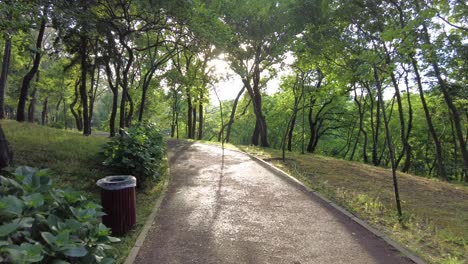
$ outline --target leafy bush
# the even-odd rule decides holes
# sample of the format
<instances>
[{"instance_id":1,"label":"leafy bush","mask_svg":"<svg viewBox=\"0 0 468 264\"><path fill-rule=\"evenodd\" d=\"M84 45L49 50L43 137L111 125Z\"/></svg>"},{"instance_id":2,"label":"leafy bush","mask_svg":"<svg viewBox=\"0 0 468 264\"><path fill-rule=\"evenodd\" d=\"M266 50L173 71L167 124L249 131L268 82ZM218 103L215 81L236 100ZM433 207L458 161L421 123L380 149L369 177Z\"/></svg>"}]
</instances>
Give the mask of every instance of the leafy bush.
<instances>
[{"instance_id":1,"label":"leafy bush","mask_svg":"<svg viewBox=\"0 0 468 264\"><path fill-rule=\"evenodd\" d=\"M165 152L165 146L162 134L159 131L153 124L147 123L142 123L132 127L127 131L125 131L123 136L117 136L104 146L104 153L106 157L103 165L112 166L118 168L125 173L134 175L137 179L138 186L141 186L149 178L155 180L159 180L159 171L162 159Z\"/></svg>"},{"instance_id":2,"label":"leafy bush","mask_svg":"<svg viewBox=\"0 0 468 264\"><path fill-rule=\"evenodd\" d=\"M32 263L36 262L47 263L112 263L113 259L108 256L112 248L109 244L120 240L109 236L110 230L102 224L100 218L103 214L101 206L88 200L79 193L69 189L65 190L54 188L46 170L38 170L28 167L18 167L15 172L16 180L0 176L0 263Z\"/></svg>"}]
</instances>

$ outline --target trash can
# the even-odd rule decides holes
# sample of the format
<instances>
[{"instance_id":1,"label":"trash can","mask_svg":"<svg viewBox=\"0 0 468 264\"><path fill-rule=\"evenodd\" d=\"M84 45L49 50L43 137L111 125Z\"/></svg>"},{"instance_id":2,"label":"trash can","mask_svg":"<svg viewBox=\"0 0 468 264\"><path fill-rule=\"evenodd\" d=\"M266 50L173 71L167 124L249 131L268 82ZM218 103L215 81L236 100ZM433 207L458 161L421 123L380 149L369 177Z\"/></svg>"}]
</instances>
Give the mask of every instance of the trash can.
<instances>
[{"instance_id":1,"label":"trash can","mask_svg":"<svg viewBox=\"0 0 468 264\"><path fill-rule=\"evenodd\" d=\"M136 193L135 195L136 179L134 176L126 175L120 175L116 176L108 176L97 181L97 185L101 188L101 202L103 210L106 215L102 217L103 224L110 228L113 236L121 236L130 230L136 224Z\"/></svg>"}]
</instances>

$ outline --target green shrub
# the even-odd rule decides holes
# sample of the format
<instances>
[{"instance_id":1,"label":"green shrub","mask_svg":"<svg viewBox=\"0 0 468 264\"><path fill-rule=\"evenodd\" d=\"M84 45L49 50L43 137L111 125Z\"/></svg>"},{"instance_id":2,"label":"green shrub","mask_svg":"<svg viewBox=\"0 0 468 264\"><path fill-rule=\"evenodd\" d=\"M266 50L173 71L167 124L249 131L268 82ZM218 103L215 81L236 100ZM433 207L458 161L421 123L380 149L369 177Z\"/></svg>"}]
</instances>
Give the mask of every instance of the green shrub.
<instances>
[{"instance_id":1,"label":"green shrub","mask_svg":"<svg viewBox=\"0 0 468 264\"><path fill-rule=\"evenodd\" d=\"M125 173L134 175L137 179L138 186L143 185L148 178L155 180L159 180L159 170L161 165L161 161L165 152L165 146L162 134L159 131L153 124L147 123L143 123L134 126L124 132L123 136L117 136L104 146L104 152L106 159L103 164L109 166L115 167Z\"/></svg>"},{"instance_id":2,"label":"green shrub","mask_svg":"<svg viewBox=\"0 0 468 264\"><path fill-rule=\"evenodd\" d=\"M38 170L28 167L18 167L14 173L16 180L0 176L0 263L112 263L113 259L107 256L111 253L112 248L109 243L120 241L110 236L110 230L102 224L100 218L103 214L101 206L88 200L79 193L69 189L65 190L54 188L46 170Z\"/></svg>"}]
</instances>

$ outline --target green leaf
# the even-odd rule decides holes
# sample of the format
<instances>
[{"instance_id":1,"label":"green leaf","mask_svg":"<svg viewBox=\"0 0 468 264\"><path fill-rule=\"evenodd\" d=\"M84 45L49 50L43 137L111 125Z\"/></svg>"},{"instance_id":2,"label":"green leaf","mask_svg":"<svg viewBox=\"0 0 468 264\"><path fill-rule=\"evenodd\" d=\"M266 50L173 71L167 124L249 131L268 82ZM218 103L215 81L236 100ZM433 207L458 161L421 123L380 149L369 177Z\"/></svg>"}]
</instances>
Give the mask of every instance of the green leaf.
<instances>
[{"instance_id":1,"label":"green leaf","mask_svg":"<svg viewBox=\"0 0 468 264\"><path fill-rule=\"evenodd\" d=\"M66 201L72 204L73 204L81 200L81 198L82 198L80 193L76 191L68 190L65 192L64 193L64 197Z\"/></svg>"},{"instance_id":2,"label":"green leaf","mask_svg":"<svg viewBox=\"0 0 468 264\"><path fill-rule=\"evenodd\" d=\"M4 237L8 235L17 230L20 226L20 224L18 223L7 223L9 224L4 224L0 226L0 237Z\"/></svg>"},{"instance_id":3,"label":"green leaf","mask_svg":"<svg viewBox=\"0 0 468 264\"><path fill-rule=\"evenodd\" d=\"M29 177L33 175L36 171L37 170L31 167L26 166L22 166L20 167L19 167L15 170L14 175L16 176L18 180L24 183L23 180L24 182L25 177L29 176Z\"/></svg>"},{"instance_id":4,"label":"green leaf","mask_svg":"<svg viewBox=\"0 0 468 264\"><path fill-rule=\"evenodd\" d=\"M116 237L108 236L109 241L113 243L121 242L121 239L120 239Z\"/></svg>"},{"instance_id":5,"label":"green leaf","mask_svg":"<svg viewBox=\"0 0 468 264\"><path fill-rule=\"evenodd\" d=\"M81 223L78 221L74 219L69 219L64 222L65 223L59 224L60 229L67 229L72 230L81 231L83 227ZM73 231L72 232L73 234Z\"/></svg>"},{"instance_id":6,"label":"green leaf","mask_svg":"<svg viewBox=\"0 0 468 264\"><path fill-rule=\"evenodd\" d=\"M50 214L47 218L47 222L49 226L52 230L57 231L56 228L60 220L60 218L53 214Z\"/></svg>"},{"instance_id":7,"label":"green leaf","mask_svg":"<svg viewBox=\"0 0 468 264\"><path fill-rule=\"evenodd\" d=\"M110 229L105 226L104 224L100 223L99 222L98 229L98 235L101 236L106 236L110 234Z\"/></svg>"},{"instance_id":8,"label":"green leaf","mask_svg":"<svg viewBox=\"0 0 468 264\"><path fill-rule=\"evenodd\" d=\"M24 243L19 246L13 245L9 248L6 249L14 263L32 263L41 261L43 258L43 249L41 245L39 244L34 244Z\"/></svg>"},{"instance_id":9,"label":"green leaf","mask_svg":"<svg viewBox=\"0 0 468 264\"><path fill-rule=\"evenodd\" d=\"M55 244L60 247L65 247L69 246L70 242L70 231L68 230L62 230L55 238Z\"/></svg>"},{"instance_id":10,"label":"green leaf","mask_svg":"<svg viewBox=\"0 0 468 264\"><path fill-rule=\"evenodd\" d=\"M32 194L27 196L23 196L22 198L26 206L32 208L38 207L43 205L44 203L44 196L39 193L34 193Z\"/></svg>"},{"instance_id":11,"label":"green leaf","mask_svg":"<svg viewBox=\"0 0 468 264\"><path fill-rule=\"evenodd\" d=\"M24 218L19 218L14 221L17 221L21 228L31 228L35 220L34 218L30 217L22 217ZM36 215L37 217L37 214Z\"/></svg>"},{"instance_id":12,"label":"green leaf","mask_svg":"<svg viewBox=\"0 0 468 264\"><path fill-rule=\"evenodd\" d=\"M88 251L82 246L78 246L80 247L75 247L67 250L63 252L64 254L65 255L71 257L82 257L87 255Z\"/></svg>"},{"instance_id":13,"label":"green leaf","mask_svg":"<svg viewBox=\"0 0 468 264\"><path fill-rule=\"evenodd\" d=\"M0 214L11 214L16 216L20 216L23 211L23 209L24 205L22 201L16 197L11 195L2 198L0 198Z\"/></svg>"},{"instance_id":14,"label":"green leaf","mask_svg":"<svg viewBox=\"0 0 468 264\"><path fill-rule=\"evenodd\" d=\"M7 186L10 185L16 188L17 189L22 190L22 189L21 185L17 182L15 180L11 179L1 176L0 177L0 184L3 185Z\"/></svg>"},{"instance_id":15,"label":"green leaf","mask_svg":"<svg viewBox=\"0 0 468 264\"><path fill-rule=\"evenodd\" d=\"M50 246L55 247L56 243L55 244L56 240L56 239L54 235L48 232L41 232L41 235L42 237Z\"/></svg>"}]
</instances>

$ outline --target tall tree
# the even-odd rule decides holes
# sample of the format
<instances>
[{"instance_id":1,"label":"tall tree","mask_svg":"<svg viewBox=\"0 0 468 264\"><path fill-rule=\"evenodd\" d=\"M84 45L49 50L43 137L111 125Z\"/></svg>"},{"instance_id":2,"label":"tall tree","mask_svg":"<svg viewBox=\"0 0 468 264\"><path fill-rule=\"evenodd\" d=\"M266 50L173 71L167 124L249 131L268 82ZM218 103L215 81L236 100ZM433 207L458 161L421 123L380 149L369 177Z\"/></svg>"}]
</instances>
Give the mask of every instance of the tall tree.
<instances>
[{"instance_id":1,"label":"tall tree","mask_svg":"<svg viewBox=\"0 0 468 264\"><path fill-rule=\"evenodd\" d=\"M0 119L5 118L5 96L6 90L11 57L12 45L12 39L17 31L24 29L28 26L25 18L25 14L29 12L30 6L26 3L18 1L6 0L0 6L0 31L4 40L4 46L0 76Z\"/></svg>"},{"instance_id":2,"label":"tall tree","mask_svg":"<svg viewBox=\"0 0 468 264\"><path fill-rule=\"evenodd\" d=\"M431 65L435 76L437 80L438 86L443 95L443 97L450 111L450 115L452 119L454 125L455 131L461 151L463 163L463 171L465 175L468 175L468 153L467 142L464 137L460 113L453 101L452 96L449 91L449 86L447 80L441 75L443 75L439 60L440 60L439 56L436 51L437 51L437 47L432 43L430 34L428 29L427 22L424 20L422 23L421 38L422 40L423 56L427 62ZM420 5L419 0L414 1L417 13L423 11ZM424 11L434 11L429 8Z\"/></svg>"},{"instance_id":3,"label":"tall tree","mask_svg":"<svg viewBox=\"0 0 468 264\"><path fill-rule=\"evenodd\" d=\"M298 17L298 2L285 0L279 1L249 1L238 0L234 1L223 1L222 5L223 15L223 20L227 25L232 33L232 41L228 47L229 57L233 69L241 78L251 99L256 119L251 141L253 145L269 146L268 139L268 132L266 120L262 108L262 89L265 85L272 72L263 79L262 76L266 70L272 70L274 65L282 60L286 46L291 40L293 36L301 31L301 26L298 26L296 17ZM314 6L318 1L313 3L308 7L315 11L320 9L318 5Z\"/></svg>"},{"instance_id":4,"label":"tall tree","mask_svg":"<svg viewBox=\"0 0 468 264\"><path fill-rule=\"evenodd\" d=\"M42 8L40 15L40 20L37 38L35 47L33 63L31 68L28 72L24 77L21 86L19 100L18 99L17 115L16 120L20 122L25 121L25 109L30 83L33 78L36 74L39 68L41 59L43 54L42 53L42 44L44 36L45 30L46 25L48 21L48 14L49 4L45 4Z\"/></svg>"}]
</instances>

